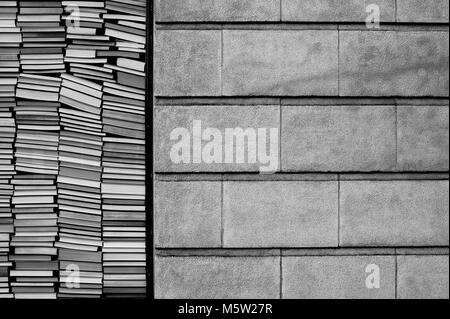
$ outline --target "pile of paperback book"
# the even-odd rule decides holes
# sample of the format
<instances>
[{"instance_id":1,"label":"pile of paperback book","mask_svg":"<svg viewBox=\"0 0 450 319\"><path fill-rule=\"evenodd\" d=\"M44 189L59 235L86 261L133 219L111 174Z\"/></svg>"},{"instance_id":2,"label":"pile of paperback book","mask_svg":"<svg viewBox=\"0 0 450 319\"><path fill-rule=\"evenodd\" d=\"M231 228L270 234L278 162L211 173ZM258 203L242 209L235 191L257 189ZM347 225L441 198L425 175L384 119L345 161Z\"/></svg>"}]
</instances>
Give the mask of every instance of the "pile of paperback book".
<instances>
[{"instance_id":1,"label":"pile of paperback book","mask_svg":"<svg viewBox=\"0 0 450 319\"><path fill-rule=\"evenodd\" d=\"M0 105L0 298L12 297L10 290L9 273L12 263L9 259L10 247L10 237L14 230L11 206L11 199L13 192L13 185L10 184L11 178L15 175L15 171L13 163L13 144L15 132L15 122L9 108L5 108Z\"/></svg>"},{"instance_id":2,"label":"pile of paperback book","mask_svg":"<svg viewBox=\"0 0 450 319\"><path fill-rule=\"evenodd\" d=\"M58 98L61 82L60 77L55 77L31 74L20 74L16 90L17 104L14 108L17 128L17 134L15 142L15 160L17 174L12 181L14 191L12 199L14 220L14 234L11 241L14 253L10 256L15 261L15 266L10 275L14 280L11 284L15 298L56 298L57 268L57 249L54 245L58 232L57 222L56 183L56 178L59 168L58 164L59 118L58 111L59 107Z\"/></svg>"},{"instance_id":3,"label":"pile of paperback book","mask_svg":"<svg viewBox=\"0 0 450 319\"><path fill-rule=\"evenodd\" d=\"M60 94L60 101L63 105L60 110L62 130L60 134L59 154L60 170L58 177L59 233L59 240L57 244L59 248L60 272L60 280L59 297L100 297L102 293L102 284L103 278L101 252L102 243L101 228L102 213L101 206L101 159L104 133L102 132L101 111L102 86L85 79L62 73L62 86ZM71 283L69 279L75 270L79 273L79 283Z\"/></svg>"},{"instance_id":4,"label":"pile of paperback book","mask_svg":"<svg viewBox=\"0 0 450 319\"><path fill-rule=\"evenodd\" d=\"M146 38L147 0L66 1L0 1L0 298L30 299L122 297L144 297L146 293L146 195L145 182L146 160L145 148L146 66Z\"/></svg>"},{"instance_id":5,"label":"pile of paperback book","mask_svg":"<svg viewBox=\"0 0 450 319\"><path fill-rule=\"evenodd\" d=\"M13 146L16 129L12 111L15 106L15 88L19 71L19 61L18 56L22 39L20 28L17 27L16 21L18 8L16 1L0 1L0 298L12 298L9 275L10 270L13 264L9 257L10 251L10 243L11 235L14 231L11 203L13 191L13 186L11 180L15 174L15 170L13 162Z\"/></svg>"},{"instance_id":6,"label":"pile of paperback book","mask_svg":"<svg viewBox=\"0 0 450 319\"><path fill-rule=\"evenodd\" d=\"M145 83L146 1L135 1L131 4L126 1L106 1L105 7L109 12L103 16L105 20L105 34L116 42L117 51L111 51L110 56L116 58L104 66L114 73L114 82L105 82L103 86L103 107L102 119L106 136L104 141L102 185L103 233L104 294L108 297L139 297L145 295L146 280L145 273L145 137Z\"/></svg>"},{"instance_id":7,"label":"pile of paperback book","mask_svg":"<svg viewBox=\"0 0 450 319\"><path fill-rule=\"evenodd\" d=\"M62 10L61 1L19 1L20 5L18 19L18 25L21 29L23 37L23 44L20 54L20 60L22 72L38 74L43 73L49 74L52 73L64 72L65 68L63 53L63 49L66 45L65 40L65 28L61 23L61 18Z\"/></svg>"},{"instance_id":8,"label":"pile of paperback book","mask_svg":"<svg viewBox=\"0 0 450 319\"><path fill-rule=\"evenodd\" d=\"M103 1L62 1L65 13L64 17L67 27L67 37L68 43L65 56L65 61L69 66L69 72L77 77L100 81L112 81L113 77L112 71L103 66L107 61L108 53L114 45L114 42L110 41L108 36L103 34L104 20L102 16L106 11Z\"/></svg>"}]
</instances>

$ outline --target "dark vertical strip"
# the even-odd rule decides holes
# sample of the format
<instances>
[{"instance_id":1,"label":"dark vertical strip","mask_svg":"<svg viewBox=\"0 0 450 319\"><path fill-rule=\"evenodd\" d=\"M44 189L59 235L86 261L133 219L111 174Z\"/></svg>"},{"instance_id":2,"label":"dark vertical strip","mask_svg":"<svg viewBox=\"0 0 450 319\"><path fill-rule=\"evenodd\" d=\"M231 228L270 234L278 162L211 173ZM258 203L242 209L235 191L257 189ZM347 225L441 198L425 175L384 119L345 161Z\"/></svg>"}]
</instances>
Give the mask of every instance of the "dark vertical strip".
<instances>
[{"instance_id":1,"label":"dark vertical strip","mask_svg":"<svg viewBox=\"0 0 450 319\"><path fill-rule=\"evenodd\" d=\"M340 26L338 26L337 29L337 41L338 39L337 48L337 55L338 53L337 62L337 83L338 81L337 86L338 93L337 91L337 96L340 96Z\"/></svg>"},{"instance_id":2,"label":"dark vertical strip","mask_svg":"<svg viewBox=\"0 0 450 319\"><path fill-rule=\"evenodd\" d=\"M278 161L279 159L278 170L280 172L282 172L282 139L283 135L282 126L282 111L283 113L281 100L280 98L278 102L279 112L279 123L278 142Z\"/></svg>"},{"instance_id":3,"label":"dark vertical strip","mask_svg":"<svg viewBox=\"0 0 450 319\"><path fill-rule=\"evenodd\" d=\"M397 248L395 248L395 279L394 277L395 283L395 299L398 299L398 261Z\"/></svg>"},{"instance_id":4,"label":"dark vertical strip","mask_svg":"<svg viewBox=\"0 0 450 319\"><path fill-rule=\"evenodd\" d=\"M279 297L281 299L283 299L283 266L283 250L280 250L280 265L279 263L280 269L280 281L279 290L280 288Z\"/></svg>"},{"instance_id":5,"label":"dark vertical strip","mask_svg":"<svg viewBox=\"0 0 450 319\"><path fill-rule=\"evenodd\" d=\"M338 177L337 184L338 182L337 189L337 247L340 247L340 224L341 226L340 217L340 204L341 206L340 199L340 189L341 177L339 173L337 179Z\"/></svg>"},{"instance_id":6,"label":"dark vertical strip","mask_svg":"<svg viewBox=\"0 0 450 319\"><path fill-rule=\"evenodd\" d=\"M221 227L220 231L221 247L224 248L224 176L222 173L221 178L221 195L220 193L221 199L221 207L220 211L221 215Z\"/></svg>"},{"instance_id":7,"label":"dark vertical strip","mask_svg":"<svg viewBox=\"0 0 450 319\"><path fill-rule=\"evenodd\" d=\"M280 16L279 21L282 22L283 20L283 0L279 0L279 12Z\"/></svg>"},{"instance_id":8,"label":"dark vertical strip","mask_svg":"<svg viewBox=\"0 0 450 319\"><path fill-rule=\"evenodd\" d=\"M153 236L154 214L154 204L153 200L154 196L153 165L153 106L154 102L153 97L153 23L154 19L153 12L153 0L147 0L146 33L146 43L147 43L145 56L146 66L146 113L145 119L146 135L145 133L146 139L145 143L146 147L146 198L145 202L146 210L146 261L147 267L146 272L147 283L146 292L147 298L154 299L154 273L153 269L154 261L154 245Z\"/></svg>"},{"instance_id":9,"label":"dark vertical strip","mask_svg":"<svg viewBox=\"0 0 450 319\"><path fill-rule=\"evenodd\" d=\"M394 16L395 22L398 22L397 14L398 10L398 0L394 0L395 3L393 4L395 5L394 14L395 18Z\"/></svg>"},{"instance_id":10,"label":"dark vertical strip","mask_svg":"<svg viewBox=\"0 0 450 319\"><path fill-rule=\"evenodd\" d=\"M398 104L396 100L395 104L394 109L395 107L395 170L397 170L399 166L398 159Z\"/></svg>"}]
</instances>

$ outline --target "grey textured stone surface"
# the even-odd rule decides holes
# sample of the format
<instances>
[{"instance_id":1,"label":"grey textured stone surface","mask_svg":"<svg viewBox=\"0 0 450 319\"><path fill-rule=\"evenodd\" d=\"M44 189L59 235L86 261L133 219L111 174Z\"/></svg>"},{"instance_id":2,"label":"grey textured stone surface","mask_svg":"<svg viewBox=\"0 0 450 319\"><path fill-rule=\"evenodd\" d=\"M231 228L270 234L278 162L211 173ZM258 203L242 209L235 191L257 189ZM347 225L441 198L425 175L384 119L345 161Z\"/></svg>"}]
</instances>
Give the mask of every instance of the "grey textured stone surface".
<instances>
[{"instance_id":1,"label":"grey textured stone surface","mask_svg":"<svg viewBox=\"0 0 450 319\"><path fill-rule=\"evenodd\" d=\"M223 30L223 95L337 95L338 83L338 31L324 30L285 30L281 31L261 30Z\"/></svg>"},{"instance_id":2,"label":"grey textured stone surface","mask_svg":"<svg viewBox=\"0 0 450 319\"><path fill-rule=\"evenodd\" d=\"M282 257L282 264L283 281L282 286L282 295L283 299L300 299L304 298L319 299L326 299L333 298L338 299L347 298L362 299L366 298L375 299L380 298L384 299L395 298L395 256L308 256L306 257ZM366 272L366 267L371 264L378 265L380 272L380 287L369 289L366 285L366 278L371 274Z\"/></svg>"},{"instance_id":3,"label":"grey textured stone surface","mask_svg":"<svg viewBox=\"0 0 450 319\"><path fill-rule=\"evenodd\" d=\"M449 171L449 106L399 106L398 109L398 169L405 171Z\"/></svg>"},{"instance_id":4,"label":"grey textured stone surface","mask_svg":"<svg viewBox=\"0 0 450 319\"><path fill-rule=\"evenodd\" d=\"M403 299L449 299L449 255L445 256L398 256L398 281L397 285L398 293L398 298Z\"/></svg>"},{"instance_id":5,"label":"grey textured stone surface","mask_svg":"<svg viewBox=\"0 0 450 319\"><path fill-rule=\"evenodd\" d=\"M338 174L314 173L310 173L306 174L300 173L287 173L265 174L250 174L252 173L244 174L235 174L232 173L228 174L223 174L223 180L236 181L338 181Z\"/></svg>"},{"instance_id":6,"label":"grey textured stone surface","mask_svg":"<svg viewBox=\"0 0 450 319\"><path fill-rule=\"evenodd\" d=\"M247 171L258 172L262 165L257 160L257 163L233 163L227 164L213 163L209 164L201 163L192 163L192 156L190 164L181 163L177 164L173 162L170 157L170 151L172 147L177 141L170 141L170 132L177 127L183 127L187 129L192 133L193 120L201 120L203 129L209 127L219 129L223 136L225 128L233 128L240 127L244 129L249 128L279 128L279 106L271 106L266 105L262 106L155 106L154 122L155 132L154 136L155 154L155 171L160 172L212 172L235 171ZM203 141L203 146L207 143Z\"/></svg>"},{"instance_id":7,"label":"grey textured stone surface","mask_svg":"<svg viewBox=\"0 0 450 319\"><path fill-rule=\"evenodd\" d=\"M156 32L155 47L155 90L154 94L157 96L185 96L220 95L221 49L221 31L211 30L160 30Z\"/></svg>"},{"instance_id":8,"label":"grey textured stone surface","mask_svg":"<svg viewBox=\"0 0 450 319\"><path fill-rule=\"evenodd\" d=\"M448 32L432 31L403 32L389 31L340 31L339 35L340 39L339 78L340 82L339 92L340 96L449 96L449 37Z\"/></svg>"},{"instance_id":9,"label":"grey textured stone surface","mask_svg":"<svg viewBox=\"0 0 450 319\"><path fill-rule=\"evenodd\" d=\"M278 21L280 18L280 0L196 0L157 0L155 5L156 21L161 22L198 22L215 21L219 22L226 21Z\"/></svg>"},{"instance_id":10,"label":"grey textured stone surface","mask_svg":"<svg viewBox=\"0 0 450 319\"><path fill-rule=\"evenodd\" d=\"M369 14L365 11L367 6L375 2L370 0L282 0L282 21L289 21L326 22L364 22ZM395 0L379 0L375 3L380 7L380 22L391 22L395 21Z\"/></svg>"},{"instance_id":11,"label":"grey textured stone surface","mask_svg":"<svg viewBox=\"0 0 450 319\"><path fill-rule=\"evenodd\" d=\"M158 182L155 186L155 247L221 247L221 182Z\"/></svg>"},{"instance_id":12,"label":"grey textured stone surface","mask_svg":"<svg viewBox=\"0 0 450 319\"><path fill-rule=\"evenodd\" d=\"M157 249L156 254L159 256L189 256L206 257L204 256L213 257L258 257L277 256L281 256L281 249L249 249L241 248L237 249L221 248L201 248L197 249Z\"/></svg>"},{"instance_id":13,"label":"grey textured stone surface","mask_svg":"<svg viewBox=\"0 0 450 319\"><path fill-rule=\"evenodd\" d=\"M340 246L445 246L449 246L449 181L345 181L340 183Z\"/></svg>"},{"instance_id":14,"label":"grey textured stone surface","mask_svg":"<svg viewBox=\"0 0 450 319\"><path fill-rule=\"evenodd\" d=\"M442 23L449 22L449 0L397 0L397 22L415 22L438 23Z\"/></svg>"},{"instance_id":15,"label":"grey textured stone surface","mask_svg":"<svg viewBox=\"0 0 450 319\"><path fill-rule=\"evenodd\" d=\"M416 248L412 247L408 247L406 248L396 248L396 254L401 255L449 255L449 247L432 247L420 248L422 247Z\"/></svg>"},{"instance_id":16,"label":"grey textured stone surface","mask_svg":"<svg viewBox=\"0 0 450 319\"><path fill-rule=\"evenodd\" d=\"M330 247L337 246L338 237L337 182L224 182L223 216L224 220L224 247Z\"/></svg>"},{"instance_id":17,"label":"grey textured stone surface","mask_svg":"<svg viewBox=\"0 0 450 319\"><path fill-rule=\"evenodd\" d=\"M449 208L448 98L449 90L448 5L447 0L253 0L155 0L155 91L154 128L155 198L155 290L157 298L350 298L396 298L444 298L448 298ZM169 139L174 128L185 128L192 134L193 120L202 120L202 128L218 128L223 134L224 128L280 128L279 153L280 171L275 174L258 174L261 164L176 164L170 160L170 150L177 141ZM365 9L371 3L381 8L381 29L368 30L364 23L369 14ZM366 288L366 267L369 263L380 266L381 284L379 289Z\"/></svg>"},{"instance_id":18,"label":"grey textured stone surface","mask_svg":"<svg viewBox=\"0 0 450 319\"><path fill-rule=\"evenodd\" d=\"M386 106L282 106L282 171L388 171L394 168L396 163L395 156L395 108Z\"/></svg>"},{"instance_id":19,"label":"grey textured stone surface","mask_svg":"<svg viewBox=\"0 0 450 319\"><path fill-rule=\"evenodd\" d=\"M372 180L388 181L409 180L449 180L449 173L437 173L423 172L425 173L417 172L403 173L397 172L399 173L350 173L340 174L339 177L340 180L363 180L367 181Z\"/></svg>"},{"instance_id":20,"label":"grey textured stone surface","mask_svg":"<svg viewBox=\"0 0 450 319\"><path fill-rule=\"evenodd\" d=\"M171 298L202 299L227 298L238 299L244 298L253 299L278 299L280 292L280 257L233 257L229 258L217 257L157 257L155 261L155 298Z\"/></svg>"},{"instance_id":21,"label":"grey textured stone surface","mask_svg":"<svg viewBox=\"0 0 450 319\"><path fill-rule=\"evenodd\" d=\"M301 249L301 248L296 249L292 248L290 249L282 249L282 256L360 256L391 255L395 255L395 248L305 248Z\"/></svg>"}]
</instances>

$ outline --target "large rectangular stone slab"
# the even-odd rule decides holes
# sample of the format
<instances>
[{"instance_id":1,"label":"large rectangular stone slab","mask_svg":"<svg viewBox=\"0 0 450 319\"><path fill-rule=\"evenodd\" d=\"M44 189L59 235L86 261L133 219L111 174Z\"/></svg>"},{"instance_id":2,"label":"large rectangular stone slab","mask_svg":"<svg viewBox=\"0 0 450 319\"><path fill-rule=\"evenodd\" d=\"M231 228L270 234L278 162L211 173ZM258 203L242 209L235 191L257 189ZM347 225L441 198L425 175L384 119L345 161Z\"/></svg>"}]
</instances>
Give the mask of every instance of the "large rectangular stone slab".
<instances>
[{"instance_id":1,"label":"large rectangular stone slab","mask_svg":"<svg viewBox=\"0 0 450 319\"><path fill-rule=\"evenodd\" d=\"M398 246L402 247L415 246L449 246L449 185L448 181L340 181L340 246Z\"/></svg>"},{"instance_id":2,"label":"large rectangular stone slab","mask_svg":"<svg viewBox=\"0 0 450 319\"><path fill-rule=\"evenodd\" d=\"M165 248L188 247L192 248L199 247L221 247L221 182L156 182L155 187L155 246L161 248Z\"/></svg>"},{"instance_id":3,"label":"large rectangular stone slab","mask_svg":"<svg viewBox=\"0 0 450 319\"><path fill-rule=\"evenodd\" d=\"M395 108L391 106L282 106L282 171L381 171L392 170L396 164L395 154L396 148Z\"/></svg>"},{"instance_id":4,"label":"large rectangular stone slab","mask_svg":"<svg viewBox=\"0 0 450 319\"><path fill-rule=\"evenodd\" d=\"M369 7L369 13L366 9L369 5L375 2L371 0L282 0L282 21L312 22L364 22L371 12ZM395 0L378 0L376 3L379 9L381 22L395 22Z\"/></svg>"},{"instance_id":5,"label":"large rectangular stone slab","mask_svg":"<svg viewBox=\"0 0 450 319\"><path fill-rule=\"evenodd\" d=\"M305 256L301 257L282 257L282 299L390 299L395 298L395 256ZM379 278L379 288L372 286L371 283L375 284L370 276ZM367 280L370 285L365 285Z\"/></svg>"},{"instance_id":6,"label":"large rectangular stone slab","mask_svg":"<svg viewBox=\"0 0 450 319\"><path fill-rule=\"evenodd\" d=\"M221 31L217 30L157 30L155 38L155 60L154 64L155 68L155 96L211 96L220 95L221 87Z\"/></svg>"},{"instance_id":7,"label":"large rectangular stone slab","mask_svg":"<svg viewBox=\"0 0 450 319\"><path fill-rule=\"evenodd\" d=\"M289 95L293 96L306 95L338 95L338 30L223 30L223 95L257 95L270 96Z\"/></svg>"},{"instance_id":8,"label":"large rectangular stone slab","mask_svg":"<svg viewBox=\"0 0 450 319\"><path fill-rule=\"evenodd\" d=\"M449 96L449 37L448 32L440 31L340 31L339 76L339 95L344 96L435 96L440 97Z\"/></svg>"},{"instance_id":9,"label":"large rectangular stone slab","mask_svg":"<svg viewBox=\"0 0 450 319\"><path fill-rule=\"evenodd\" d=\"M337 182L295 182L224 182L223 197L224 241L224 247L336 247L338 242L338 231Z\"/></svg>"},{"instance_id":10,"label":"large rectangular stone slab","mask_svg":"<svg viewBox=\"0 0 450 319\"><path fill-rule=\"evenodd\" d=\"M398 146L397 150L398 162L398 169L405 171L449 171L449 106L398 106L397 116L398 138Z\"/></svg>"},{"instance_id":11,"label":"large rectangular stone slab","mask_svg":"<svg viewBox=\"0 0 450 319\"><path fill-rule=\"evenodd\" d=\"M449 299L449 255L445 256L398 256L398 281L397 286L399 299Z\"/></svg>"},{"instance_id":12,"label":"large rectangular stone slab","mask_svg":"<svg viewBox=\"0 0 450 319\"><path fill-rule=\"evenodd\" d=\"M272 299L278 299L280 294L280 257L156 257L155 262L155 298L160 299Z\"/></svg>"},{"instance_id":13,"label":"large rectangular stone slab","mask_svg":"<svg viewBox=\"0 0 450 319\"><path fill-rule=\"evenodd\" d=\"M206 106L156 106L154 118L155 170L159 172L232 172L240 171L259 172L261 168L267 167L272 163L273 167L279 167L279 106L266 105L262 106L240 106L208 105ZM226 163L225 136L226 129L234 129L236 128L249 129L255 132L257 140L263 141L263 136L257 134L259 128L266 132L266 143L270 141L273 145L271 153L273 156L270 161L266 162L258 156L254 163L248 160L248 152L250 148L246 138L244 148L237 148L237 139L234 139L234 159L232 163ZM202 156L199 163L194 163L193 128L194 121L201 121L202 130L213 128L219 130L222 137L222 162L206 162ZM171 154L181 137L171 140L170 136L173 130L185 127L190 133L190 159L188 163L174 161ZM242 163L238 163L236 155L243 149L245 157ZM202 143L202 151L209 142L205 140ZM270 127L274 129L274 134L269 134ZM266 154L269 154L269 145L266 145ZM265 149L258 146L257 152Z\"/></svg>"},{"instance_id":14,"label":"large rectangular stone slab","mask_svg":"<svg viewBox=\"0 0 450 319\"><path fill-rule=\"evenodd\" d=\"M400 22L440 23L449 23L449 0L397 0L397 21Z\"/></svg>"},{"instance_id":15,"label":"large rectangular stone slab","mask_svg":"<svg viewBox=\"0 0 450 319\"><path fill-rule=\"evenodd\" d=\"M278 21L280 18L280 0L195 0L157 0L155 5L156 21L159 22L213 22L268 21Z\"/></svg>"}]
</instances>

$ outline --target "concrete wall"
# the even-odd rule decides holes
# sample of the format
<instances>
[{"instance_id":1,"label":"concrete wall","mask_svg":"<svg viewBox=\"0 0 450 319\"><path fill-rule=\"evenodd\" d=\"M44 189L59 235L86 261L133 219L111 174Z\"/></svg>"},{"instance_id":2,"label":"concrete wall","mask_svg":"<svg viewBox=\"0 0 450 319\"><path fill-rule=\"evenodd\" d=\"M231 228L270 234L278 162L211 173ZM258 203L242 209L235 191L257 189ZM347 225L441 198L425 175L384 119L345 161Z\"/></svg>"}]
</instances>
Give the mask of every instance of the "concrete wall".
<instances>
[{"instance_id":1,"label":"concrete wall","mask_svg":"<svg viewBox=\"0 0 450 319\"><path fill-rule=\"evenodd\" d=\"M161 298L448 298L449 284L449 104L449 59L448 0L365 0L155 0L154 46L154 147L155 193L154 216L155 246L155 296ZM223 133L226 128L277 128L277 168L274 174L259 174L261 164L249 161L226 163L196 161L192 150L189 163L175 163L170 155L176 140L169 138L176 128L185 128L191 133L189 145L195 146L194 121L201 121L202 129L211 128ZM370 29L366 26L366 6L376 3L380 10L380 28Z\"/></svg>"}]
</instances>

